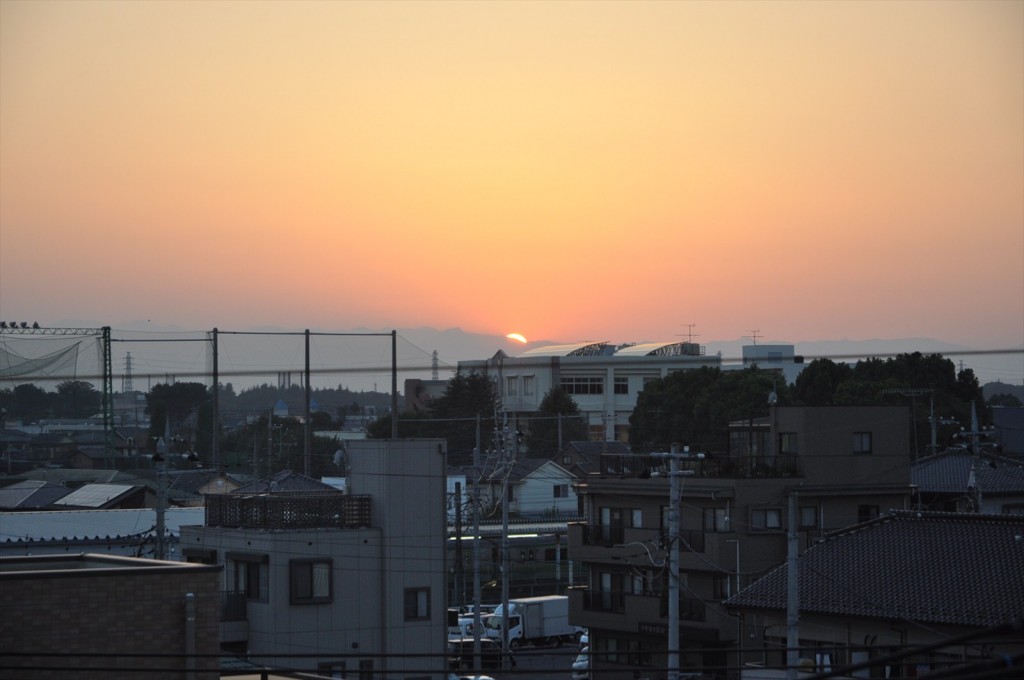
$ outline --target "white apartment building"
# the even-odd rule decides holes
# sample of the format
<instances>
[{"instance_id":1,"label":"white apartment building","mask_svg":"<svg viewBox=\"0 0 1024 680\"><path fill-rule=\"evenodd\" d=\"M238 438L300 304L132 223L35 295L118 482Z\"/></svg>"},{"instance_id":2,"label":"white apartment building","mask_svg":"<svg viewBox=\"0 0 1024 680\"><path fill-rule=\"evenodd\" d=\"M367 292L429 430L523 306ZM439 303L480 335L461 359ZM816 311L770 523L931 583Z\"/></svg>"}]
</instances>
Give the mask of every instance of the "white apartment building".
<instances>
[{"instance_id":1,"label":"white apartment building","mask_svg":"<svg viewBox=\"0 0 1024 680\"><path fill-rule=\"evenodd\" d=\"M446 574L445 441L436 439L349 441L345 453L347 493L329 490L250 493L237 492L208 497L205 525L181 527L181 550L187 560L223 565L221 639L224 649L248 656L257 664L317 672L334 677L402 677L419 680L446 678Z\"/></svg>"},{"instance_id":2,"label":"white apartment building","mask_svg":"<svg viewBox=\"0 0 1024 680\"><path fill-rule=\"evenodd\" d=\"M497 384L502 404L511 418L536 412L545 395L555 386L560 386L572 397L587 420L591 441L628 441L630 416L635 408L638 394L649 381L664 377L673 372L704 367L720 367L721 359L717 356L706 356L704 346L689 342L648 343L614 346L606 342L586 342L566 345L552 345L532 349L514 357L500 351L488 360L459 361L458 371L482 373L493 377Z\"/></svg>"}]
</instances>

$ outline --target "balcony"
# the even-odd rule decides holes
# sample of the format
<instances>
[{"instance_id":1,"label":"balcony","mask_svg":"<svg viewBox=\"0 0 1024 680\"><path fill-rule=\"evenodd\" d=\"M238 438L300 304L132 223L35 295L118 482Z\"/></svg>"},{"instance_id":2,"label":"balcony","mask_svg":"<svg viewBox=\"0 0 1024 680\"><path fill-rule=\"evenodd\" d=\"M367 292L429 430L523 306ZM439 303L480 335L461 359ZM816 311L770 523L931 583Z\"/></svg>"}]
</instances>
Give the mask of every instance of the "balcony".
<instances>
[{"instance_id":1,"label":"balcony","mask_svg":"<svg viewBox=\"0 0 1024 680\"><path fill-rule=\"evenodd\" d=\"M244 495L224 494L206 496L205 519L206 526L256 529L363 528L371 526L371 497L364 495L289 493L271 493L267 494Z\"/></svg>"},{"instance_id":2,"label":"balcony","mask_svg":"<svg viewBox=\"0 0 1024 680\"><path fill-rule=\"evenodd\" d=\"M611 561L625 561L637 564L662 562L665 557L665 548L668 544L667 532L661 529L628 527L608 525L591 525L584 523L568 523L568 539L569 553L574 561L607 563ZM705 552L705 533L699 530L681 530L679 534L680 542L680 551L685 554L690 552L701 553Z\"/></svg>"},{"instance_id":3,"label":"balcony","mask_svg":"<svg viewBox=\"0 0 1024 680\"><path fill-rule=\"evenodd\" d=\"M705 458L682 459L678 461L680 471L690 472L696 477L729 479L798 477L803 475L800 457L792 454L748 456L733 456L726 454L711 454ZM605 454L600 456L599 475L603 477L634 478L646 479L651 477L667 476L671 464L663 458L639 454Z\"/></svg>"},{"instance_id":4,"label":"balcony","mask_svg":"<svg viewBox=\"0 0 1024 680\"><path fill-rule=\"evenodd\" d=\"M600 591L585 587L574 587L569 589L570 621L578 624L584 620L591 627L628 632L635 632L638 622L667 624L668 610L668 591L657 590L647 593L631 593L620 591ZM707 605L699 599L679 596L679 621L701 626L707 622Z\"/></svg>"},{"instance_id":5,"label":"balcony","mask_svg":"<svg viewBox=\"0 0 1024 680\"><path fill-rule=\"evenodd\" d=\"M247 599L244 593L222 591L220 595L221 603L220 632L221 642L229 643L236 642L244 642L248 640L248 624Z\"/></svg>"}]
</instances>

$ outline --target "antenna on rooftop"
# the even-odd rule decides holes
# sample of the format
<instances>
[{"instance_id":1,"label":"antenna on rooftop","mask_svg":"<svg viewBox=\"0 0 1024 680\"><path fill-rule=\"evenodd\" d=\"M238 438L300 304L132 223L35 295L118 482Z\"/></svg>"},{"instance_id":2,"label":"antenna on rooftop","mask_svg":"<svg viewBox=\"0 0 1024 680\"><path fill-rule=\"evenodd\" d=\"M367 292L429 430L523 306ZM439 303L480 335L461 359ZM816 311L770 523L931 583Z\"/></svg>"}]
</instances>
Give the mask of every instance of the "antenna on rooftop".
<instances>
[{"instance_id":1,"label":"antenna on rooftop","mask_svg":"<svg viewBox=\"0 0 1024 680\"><path fill-rule=\"evenodd\" d=\"M692 332L696 324L691 323L689 324L680 324L688 328L687 339L687 343L692 343L693 339L696 335Z\"/></svg>"},{"instance_id":2,"label":"antenna on rooftop","mask_svg":"<svg viewBox=\"0 0 1024 680\"><path fill-rule=\"evenodd\" d=\"M752 335L748 336L751 337L755 346L757 345L757 340L759 336L759 329L754 329L752 330L748 330L748 332Z\"/></svg>"}]
</instances>

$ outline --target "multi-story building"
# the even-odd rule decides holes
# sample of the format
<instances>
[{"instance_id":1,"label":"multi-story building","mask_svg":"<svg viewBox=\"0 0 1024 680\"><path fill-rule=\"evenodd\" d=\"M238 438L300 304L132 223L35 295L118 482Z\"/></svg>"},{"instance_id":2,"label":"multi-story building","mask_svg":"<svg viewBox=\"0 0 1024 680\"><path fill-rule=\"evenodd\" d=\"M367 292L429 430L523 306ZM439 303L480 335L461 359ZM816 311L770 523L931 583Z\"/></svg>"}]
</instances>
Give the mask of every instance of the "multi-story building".
<instances>
[{"instance_id":1,"label":"multi-story building","mask_svg":"<svg viewBox=\"0 0 1024 680\"><path fill-rule=\"evenodd\" d=\"M367 440L349 442L345 453L347 493L328 489L296 491L237 492L208 497L205 526L182 528L181 550L188 559L224 565L222 588L225 605L220 634L225 649L242 654L259 663L336 674L396 673L408 678L441 678L445 670L446 604L446 567L445 446L442 440Z\"/></svg>"},{"instance_id":2,"label":"multi-story building","mask_svg":"<svg viewBox=\"0 0 1024 680\"><path fill-rule=\"evenodd\" d=\"M677 629L681 668L718 674L736 663L743 632L721 605L722 601L786 558L791 498L801 547L805 548L827 532L876 517L885 510L910 506L910 416L906 407L773 407L768 418L743 424L744 436L729 438L734 446L726 456L714 458L683 450L666 456L624 454L603 456L598 471L587 476L577 489L583 500L586 523L569 524L569 559L583 561L590 585L570 590L570 622L589 628L592 665L606 680L664 677L669 652L668 631ZM678 530L679 567L670 574L667 568L673 527ZM669 620L668 595L678 593L678 620ZM677 475L678 498L671 501L672 474Z\"/></svg>"},{"instance_id":3,"label":"multi-story building","mask_svg":"<svg viewBox=\"0 0 1024 680\"><path fill-rule=\"evenodd\" d=\"M719 356L706 356L704 346L689 342L633 344L616 347L605 342L545 346L529 350L514 358L501 351L488 360L459 361L458 370L492 376L496 381L502 404L511 419L520 423L536 412L545 395L554 387L560 387L573 398L587 422L592 440L627 442L629 432L629 418L635 408L638 394L650 380L662 378L674 371L721 365Z\"/></svg>"}]
</instances>

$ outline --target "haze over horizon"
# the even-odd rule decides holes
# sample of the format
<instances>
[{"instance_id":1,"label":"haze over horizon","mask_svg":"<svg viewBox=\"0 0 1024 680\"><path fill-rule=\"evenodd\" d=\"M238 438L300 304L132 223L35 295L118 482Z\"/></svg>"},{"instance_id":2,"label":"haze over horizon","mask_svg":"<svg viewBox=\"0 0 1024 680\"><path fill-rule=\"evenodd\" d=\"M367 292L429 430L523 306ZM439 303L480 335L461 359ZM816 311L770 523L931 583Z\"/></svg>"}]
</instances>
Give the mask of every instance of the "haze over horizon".
<instances>
[{"instance_id":1,"label":"haze over horizon","mask_svg":"<svg viewBox=\"0 0 1024 680\"><path fill-rule=\"evenodd\" d=\"M520 332L528 341L672 341L694 334L701 344L753 337L790 342L923 338L984 351L1024 346L1024 3L980 0L939 2L485 2L128 2L3 0L0 4L0 318L53 326L78 318L116 327L129 318L161 328L457 329L488 337ZM1003 357L1005 382L1024 383L1024 357Z\"/></svg>"}]
</instances>

